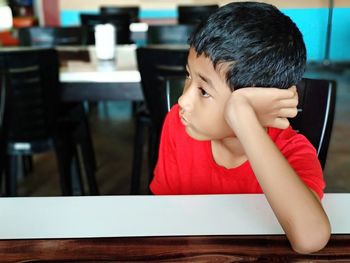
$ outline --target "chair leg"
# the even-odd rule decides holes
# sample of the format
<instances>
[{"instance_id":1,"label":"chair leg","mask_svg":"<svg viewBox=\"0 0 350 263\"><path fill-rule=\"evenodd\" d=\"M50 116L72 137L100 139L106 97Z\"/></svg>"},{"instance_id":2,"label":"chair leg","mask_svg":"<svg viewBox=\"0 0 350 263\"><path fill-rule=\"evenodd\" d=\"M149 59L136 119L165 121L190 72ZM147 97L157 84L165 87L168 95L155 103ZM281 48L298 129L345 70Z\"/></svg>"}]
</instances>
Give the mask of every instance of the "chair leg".
<instances>
[{"instance_id":1,"label":"chair leg","mask_svg":"<svg viewBox=\"0 0 350 263\"><path fill-rule=\"evenodd\" d=\"M79 162L82 164L83 168L84 169L82 169L85 173L89 188L89 194L92 195L99 195L98 185L96 180L95 173L95 168L91 162L90 158L92 157L87 154L91 149L88 143L82 143L79 148L80 148L80 152L79 156L81 156L83 161ZM87 147L88 149L85 148Z\"/></svg>"},{"instance_id":2,"label":"chair leg","mask_svg":"<svg viewBox=\"0 0 350 263\"><path fill-rule=\"evenodd\" d=\"M23 157L23 161L24 165L25 175L29 174L29 173L33 172L33 156L31 155L24 155Z\"/></svg>"},{"instance_id":3,"label":"chair leg","mask_svg":"<svg viewBox=\"0 0 350 263\"><path fill-rule=\"evenodd\" d=\"M97 169L97 164L94 150L92 137L91 135L89 122L86 111L82 103L72 103L67 105L69 105L69 109L64 111L63 115L64 117L62 122L64 127L66 125L65 122L70 124L71 134L68 136L73 136L75 144L86 144L85 149L89 159L89 162L92 166L95 172Z\"/></svg>"},{"instance_id":4,"label":"chair leg","mask_svg":"<svg viewBox=\"0 0 350 263\"><path fill-rule=\"evenodd\" d=\"M70 179L70 166L71 165L67 164L67 158L62 150L60 150L56 149L56 157L59 171L60 177L60 184L63 197L64 196L70 196L73 194L72 187L72 183Z\"/></svg>"},{"instance_id":5,"label":"chair leg","mask_svg":"<svg viewBox=\"0 0 350 263\"><path fill-rule=\"evenodd\" d=\"M83 181L82 178L80 166L80 163L77 149L75 147L74 152L74 153L70 166L70 177L72 188L72 195L76 196L80 196L85 194L84 191Z\"/></svg>"},{"instance_id":6,"label":"chair leg","mask_svg":"<svg viewBox=\"0 0 350 263\"><path fill-rule=\"evenodd\" d=\"M89 115L96 114L98 110L98 103L96 102L88 102L88 110L87 110Z\"/></svg>"},{"instance_id":7,"label":"chair leg","mask_svg":"<svg viewBox=\"0 0 350 263\"><path fill-rule=\"evenodd\" d=\"M62 191L62 195L66 196L77 195L81 195L83 191L82 183L81 182L81 177L77 155L77 153L72 143L70 142L64 142L56 139L55 144L56 155L60 177L60 182Z\"/></svg>"},{"instance_id":8,"label":"chair leg","mask_svg":"<svg viewBox=\"0 0 350 263\"><path fill-rule=\"evenodd\" d=\"M83 166L82 169L85 173L89 188L89 193L92 195L99 195L98 185L96 180L95 173L97 169L97 165L95 153L93 145L93 142L90 130L90 125L83 108L81 108L80 117L81 115L80 124L76 132L74 138L74 143L79 147L82 158L80 164Z\"/></svg>"},{"instance_id":9,"label":"chair leg","mask_svg":"<svg viewBox=\"0 0 350 263\"><path fill-rule=\"evenodd\" d=\"M3 188L4 173L3 170L0 170L0 196L3 196L4 195Z\"/></svg>"},{"instance_id":10,"label":"chair leg","mask_svg":"<svg viewBox=\"0 0 350 263\"><path fill-rule=\"evenodd\" d=\"M3 189L3 181L5 180L4 176L5 176L6 163L7 159L3 144L1 138L0 139L0 196L2 196L4 194Z\"/></svg>"},{"instance_id":11,"label":"chair leg","mask_svg":"<svg viewBox=\"0 0 350 263\"><path fill-rule=\"evenodd\" d=\"M94 171L98 170L97 169L97 163L94 149L93 144L92 136L91 135L89 121L86 116L86 114L82 106L79 113L80 119L80 124L75 134L75 139L78 144L80 144L83 148L84 157L88 162L93 170Z\"/></svg>"},{"instance_id":12,"label":"chair leg","mask_svg":"<svg viewBox=\"0 0 350 263\"><path fill-rule=\"evenodd\" d=\"M149 137L148 159L148 179L150 184L152 180L154 175L154 170L157 162L158 156L159 135L155 129L153 128L155 127L151 127Z\"/></svg>"},{"instance_id":13,"label":"chair leg","mask_svg":"<svg viewBox=\"0 0 350 263\"><path fill-rule=\"evenodd\" d=\"M142 158L143 154L144 136L144 132L147 124L147 120L141 116L136 118L136 126L134 138L133 160L132 170L131 185L131 189L130 193L133 195L138 194L139 192L140 181L142 172Z\"/></svg>"},{"instance_id":14,"label":"chair leg","mask_svg":"<svg viewBox=\"0 0 350 263\"><path fill-rule=\"evenodd\" d=\"M58 137L70 145L70 147L66 145L58 154L57 157L63 162L65 167L61 167L62 173L62 190L70 195L73 194L83 193L84 187L77 187L78 185L82 185L82 177L81 171L85 171L86 178L89 186L89 190L91 194L98 195L98 190L95 175L97 169L97 165L89 123L83 104L72 103L68 110L63 111L65 118L62 118L62 131L60 131ZM69 178L64 174L67 169L72 169L69 170L71 178ZM66 184L71 190L64 190ZM70 182L67 181L73 179L75 179Z\"/></svg>"},{"instance_id":15,"label":"chair leg","mask_svg":"<svg viewBox=\"0 0 350 263\"><path fill-rule=\"evenodd\" d=\"M89 163L90 168L95 172L97 171L97 164L94 147L93 148L93 143L92 138L90 133L89 131L87 135L86 133L86 137L79 143L81 145L82 151L84 158L85 161ZM88 126L87 129L89 129Z\"/></svg>"},{"instance_id":16,"label":"chair leg","mask_svg":"<svg viewBox=\"0 0 350 263\"><path fill-rule=\"evenodd\" d=\"M17 195L17 181L18 171L22 171L23 167L22 166L22 162L23 160L21 155L11 155L6 157L7 161L6 169L5 174L5 196L12 197L16 197Z\"/></svg>"}]
</instances>

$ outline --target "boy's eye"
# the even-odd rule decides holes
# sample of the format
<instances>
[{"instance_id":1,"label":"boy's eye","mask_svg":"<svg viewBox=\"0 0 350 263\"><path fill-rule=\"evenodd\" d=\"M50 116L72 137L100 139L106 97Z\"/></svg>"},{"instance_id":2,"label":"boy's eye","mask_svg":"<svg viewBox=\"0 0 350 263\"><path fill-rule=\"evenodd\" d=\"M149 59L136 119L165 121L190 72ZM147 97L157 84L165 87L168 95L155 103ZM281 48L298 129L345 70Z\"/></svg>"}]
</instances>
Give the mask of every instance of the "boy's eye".
<instances>
[{"instance_id":1,"label":"boy's eye","mask_svg":"<svg viewBox=\"0 0 350 263\"><path fill-rule=\"evenodd\" d=\"M186 79L191 79L189 72L186 70L185 75L186 75Z\"/></svg>"},{"instance_id":2,"label":"boy's eye","mask_svg":"<svg viewBox=\"0 0 350 263\"><path fill-rule=\"evenodd\" d=\"M206 98L210 96L203 88L199 88L200 92L203 97L207 97Z\"/></svg>"}]
</instances>

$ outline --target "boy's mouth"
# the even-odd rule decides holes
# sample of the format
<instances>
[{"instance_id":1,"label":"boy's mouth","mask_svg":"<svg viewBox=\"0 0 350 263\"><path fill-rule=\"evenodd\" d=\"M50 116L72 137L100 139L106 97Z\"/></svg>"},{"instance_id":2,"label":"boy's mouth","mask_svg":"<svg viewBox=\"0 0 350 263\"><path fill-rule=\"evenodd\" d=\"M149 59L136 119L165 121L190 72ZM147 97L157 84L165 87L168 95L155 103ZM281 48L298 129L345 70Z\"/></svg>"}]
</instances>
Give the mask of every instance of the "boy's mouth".
<instances>
[{"instance_id":1,"label":"boy's mouth","mask_svg":"<svg viewBox=\"0 0 350 263\"><path fill-rule=\"evenodd\" d=\"M186 126L188 125L188 122L186 118L181 114L179 114L180 119L183 125Z\"/></svg>"}]
</instances>

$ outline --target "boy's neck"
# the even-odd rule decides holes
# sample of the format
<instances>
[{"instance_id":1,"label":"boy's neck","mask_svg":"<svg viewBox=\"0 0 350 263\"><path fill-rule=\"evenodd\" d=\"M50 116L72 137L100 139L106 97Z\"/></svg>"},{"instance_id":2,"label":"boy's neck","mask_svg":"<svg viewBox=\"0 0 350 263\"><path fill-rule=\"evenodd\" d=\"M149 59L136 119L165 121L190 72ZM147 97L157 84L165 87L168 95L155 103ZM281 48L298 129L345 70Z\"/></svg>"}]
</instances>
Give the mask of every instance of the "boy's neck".
<instances>
[{"instance_id":1,"label":"boy's neck","mask_svg":"<svg viewBox=\"0 0 350 263\"><path fill-rule=\"evenodd\" d=\"M213 158L217 164L224 167L228 169L237 167L244 163L247 159L243 148L237 137L229 137L231 138L227 138L220 140L212 140L211 143L211 149L213 157Z\"/></svg>"}]
</instances>

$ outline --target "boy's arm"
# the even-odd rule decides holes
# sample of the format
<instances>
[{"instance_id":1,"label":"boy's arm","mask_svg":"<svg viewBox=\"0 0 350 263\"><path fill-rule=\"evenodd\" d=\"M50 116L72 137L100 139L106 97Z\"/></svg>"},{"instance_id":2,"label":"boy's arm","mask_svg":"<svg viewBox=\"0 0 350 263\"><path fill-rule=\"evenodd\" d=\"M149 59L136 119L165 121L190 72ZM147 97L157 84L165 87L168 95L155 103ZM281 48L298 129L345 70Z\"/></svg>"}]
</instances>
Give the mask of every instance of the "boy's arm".
<instances>
[{"instance_id":1,"label":"boy's arm","mask_svg":"<svg viewBox=\"0 0 350 263\"><path fill-rule=\"evenodd\" d=\"M317 251L321 249L327 244L330 234L330 224L327 216L324 211L320 201L316 194L305 185L267 134L264 127L286 128L289 124L287 117L295 117L297 101L295 87L288 90L253 88L245 88L233 92L226 106L225 118L235 133L242 145L248 158L259 183L265 194L268 201L287 236L294 250L300 253L309 253Z\"/></svg>"}]
</instances>

